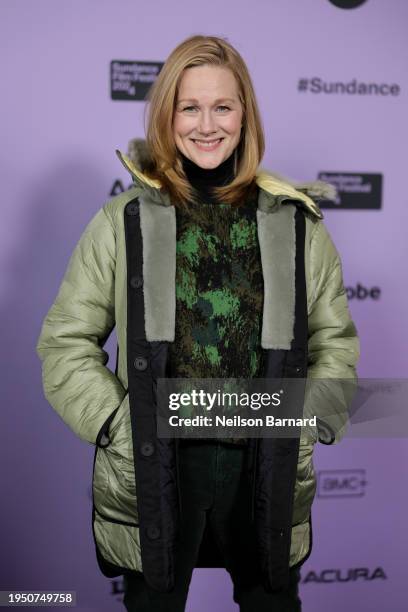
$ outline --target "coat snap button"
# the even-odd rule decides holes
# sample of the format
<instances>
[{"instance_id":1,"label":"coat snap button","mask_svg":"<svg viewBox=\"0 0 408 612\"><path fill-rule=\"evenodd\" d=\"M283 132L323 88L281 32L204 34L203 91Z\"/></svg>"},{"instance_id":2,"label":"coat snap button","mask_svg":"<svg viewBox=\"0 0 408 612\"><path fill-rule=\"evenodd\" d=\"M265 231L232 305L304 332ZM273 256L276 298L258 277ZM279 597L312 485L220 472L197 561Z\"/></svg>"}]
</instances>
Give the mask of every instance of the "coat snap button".
<instances>
[{"instance_id":1,"label":"coat snap button","mask_svg":"<svg viewBox=\"0 0 408 612\"><path fill-rule=\"evenodd\" d=\"M152 442L148 441L147 442L143 442L140 447L141 454L144 456L151 456L154 452L154 446Z\"/></svg>"},{"instance_id":2,"label":"coat snap button","mask_svg":"<svg viewBox=\"0 0 408 612\"><path fill-rule=\"evenodd\" d=\"M138 215L139 213L139 204L135 202L130 202L126 207L126 213L129 215Z\"/></svg>"},{"instance_id":3,"label":"coat snap button","mask_svg":"<svg viewBox=\"0 0 408 612\"><path fill-rule=\"evenodd\" d=\"M150 525L147 529L147 535L149 538L150 539L157 539L160 535L160 528L154 525Z\"/></svg>"},{"instance_id":4,"label":"coat snap button","mask_svg":"<svg viewBox=\"0 0 408 612\"><path fill-rule=\"evenodd\" d=\"M143 278L140 276L133 276L132 278L131 276L130 283L132 288L139 288L142 286L143 282Z\"/></svg>"},{"instance_id":5,"label":"coat snap button","mask_svg":"<svg viewBox=\"0 0 408 612\"><path fill-rule=\"evenodd\" d=\"M296 367L296 372L301 372L302 368L300 367Z\"/></svg>"},{"instance_id":6,"label":"coat snap button","mask_svg":"<svg viewBox=\"0 0 408 612\"><path fill-rule=\"evenodd\" d=\"M134 361L134 365L136 369L142 371L146 369L147 367L147 363L148 363L146 358L142 356L137 356Z\"/></svg>"}]
</instances>

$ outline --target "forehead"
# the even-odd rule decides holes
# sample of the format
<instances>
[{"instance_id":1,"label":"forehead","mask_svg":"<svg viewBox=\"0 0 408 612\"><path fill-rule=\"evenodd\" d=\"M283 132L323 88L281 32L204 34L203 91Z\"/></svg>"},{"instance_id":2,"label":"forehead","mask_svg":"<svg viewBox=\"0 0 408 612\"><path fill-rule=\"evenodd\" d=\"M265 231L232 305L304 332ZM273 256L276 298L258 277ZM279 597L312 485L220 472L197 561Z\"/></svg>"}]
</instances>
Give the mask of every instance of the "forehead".
<instances>
[{"instance_id":1,"label":"forehead","mask_svg":"<svg viewBox=\"0 0 408 612\"><path fill-rule=\"evenodd\" d=\"M179 84L177 101L192 101L196 102L203 101L226 101L227 99L231 102L239 100L238 89L238 85L234 75L230 69L224 67L214 66L197 66L191 68L185 69Z\"/></svg>"}]
</instances>

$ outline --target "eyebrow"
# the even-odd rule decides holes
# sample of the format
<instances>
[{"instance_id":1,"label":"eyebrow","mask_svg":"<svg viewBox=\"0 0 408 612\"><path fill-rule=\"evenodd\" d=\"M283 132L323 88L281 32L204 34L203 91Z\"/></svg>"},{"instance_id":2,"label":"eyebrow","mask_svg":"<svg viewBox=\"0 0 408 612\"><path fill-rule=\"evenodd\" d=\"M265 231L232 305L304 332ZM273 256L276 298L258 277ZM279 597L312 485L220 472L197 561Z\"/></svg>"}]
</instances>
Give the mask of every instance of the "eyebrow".
<instances>
[{"instance_id":1,"label":"eyebrow","mask_svg":"<svg viewBox=\"0 0 408 612\"><path fill-rule=\"evenodd\" d=\"M181 103L186 102L192 102L196 104L198 104L199 103L197 99L191 98L187 99L184 99L178 100L177 104ZM214 101L215 104L226 101L235 102L235 100L231 98L220 98Z\"/></svg>"}]
</instances>

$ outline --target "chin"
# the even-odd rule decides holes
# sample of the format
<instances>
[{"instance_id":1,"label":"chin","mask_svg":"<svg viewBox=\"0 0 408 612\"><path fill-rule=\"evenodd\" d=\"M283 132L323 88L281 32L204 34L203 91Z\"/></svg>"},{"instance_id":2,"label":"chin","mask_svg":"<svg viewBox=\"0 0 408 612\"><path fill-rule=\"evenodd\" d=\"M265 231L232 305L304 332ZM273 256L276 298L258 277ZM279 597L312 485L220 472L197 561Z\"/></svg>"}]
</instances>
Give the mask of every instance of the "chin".
<instances>
[{"instance_id":1,"label":"chin","mask_svg":"<svg viewBox=\"0 0 408 612\"><path fill-rule=\"evenodd\" d=\"M203 168L210 169L214 168L221 164L224 160L228 158L230 154L226 154L220 151L214 154L204 152L200 155L195 152L193 153L188 152L188 157L197 165Z\"/></svg>"},{"instance_id":2,"label":"chin","mask_svg":"<svg viewBox=\"0 0 408 612\"><path fill-rule=\"evenodd\" d=\"M193 159L194 163L199 166L205 169L212 169L216 167L221 164L224 159L222 158L218 158L210 160L204 160L201 158L197 158L199 159Z\"/></svg>"}]
</instances>

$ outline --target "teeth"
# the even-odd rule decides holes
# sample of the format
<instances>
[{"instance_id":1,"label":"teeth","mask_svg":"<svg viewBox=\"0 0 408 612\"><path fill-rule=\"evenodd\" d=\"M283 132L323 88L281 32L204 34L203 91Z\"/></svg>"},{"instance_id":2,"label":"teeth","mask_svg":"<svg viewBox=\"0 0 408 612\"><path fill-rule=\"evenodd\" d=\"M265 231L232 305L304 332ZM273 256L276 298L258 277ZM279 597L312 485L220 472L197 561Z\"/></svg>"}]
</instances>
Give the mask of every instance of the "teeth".
<instances>
[{"instance_id":1,"label":"teeth","mask_svg":"<svg viewBox=\"0 0 408 612\"><path fill-rule=\"evenodd\" d=\"M194 142L196 142L200 143L200 145L206 146L210 146L221 141L221 139L217 139L219 140L210 141L206 141L194 140Z\"/></svg>"}]
</instances>

